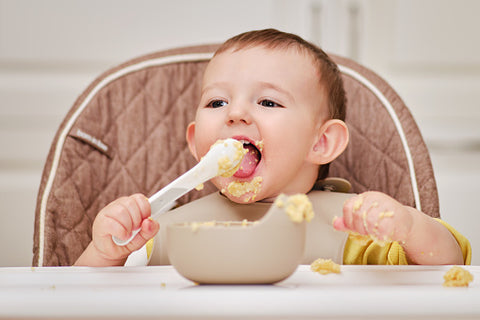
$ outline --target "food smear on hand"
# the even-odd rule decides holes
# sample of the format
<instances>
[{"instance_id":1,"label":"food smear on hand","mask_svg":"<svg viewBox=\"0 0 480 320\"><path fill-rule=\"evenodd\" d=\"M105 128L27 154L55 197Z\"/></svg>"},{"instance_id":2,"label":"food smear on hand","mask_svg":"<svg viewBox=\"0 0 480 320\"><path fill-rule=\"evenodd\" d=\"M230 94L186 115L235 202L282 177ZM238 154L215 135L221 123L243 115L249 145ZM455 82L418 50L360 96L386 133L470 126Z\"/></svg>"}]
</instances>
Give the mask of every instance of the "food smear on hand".
<instances>
[{"instance_id":1,"label":"food smear on hand","mask_svg":"<svg viewBox=\"0 0 480 320\"><path fill-rule=\"evenodd\" d=\"M263 178L258 176L250 181L232 181L227 187L227 191L232 195L236 197L240 197L248 193L253 193L253 195L245 199L245 202L248 202L250 200L255 200L256 195L260 191Z\"/></svg>"},{"instance_id":2,"label":"food smear on hand","mask_svg":"<svg viewBox=\"0 0 480 320\"><path fill-rule=\"evenodd\" d=\"M299 223L306 219L307 223L313 219L314 215L313 207L307 195L303 194L295 194L297 195L287 196L281 195L275 199L274 205L281 208L284 208L286 213L293 222Z\"/></svg>"},{"instance_id":3,"label":"food smear on hand","mask_svg":"<svg viewBox=\"0 0 480 320\"><path fill-rule=\"evenodd\" d=\"M312 271L324 275L332 273L337 273L337 274L341 273L341 270L340 265L337 264L330 259L324 259L320 258L311 263L310 267Z\"/></svg>"},{"instance_id":4,"label":"food smear on hand","mask_svg":"<svg viewBox=\"0 0 480 320\"><path fill-rule=\"evenodd\" d=\"M235 148L235 153L232 159L226 155L218 159L218 175L225 177L230 177L236 173L239 169L243 159L248 151L247 149L244 149L243 145L240 141L236 141L232 143ZM229 145L223 140L218 140L212 147L219 144L224 143L226 148Z\"/></svg>"},{"instance_id":5,"label":"food smear on hand","mask_svg":"<svg viewBox=\"0 0 480 320\"><path fill-rule=\"evenodd\" d=\"M363 196L361 195L359 195L355 201L353 205L353 212L357 212L355 211L359 210L363 203Z\"/></svg>"},{"instance_id":6,"label":"food smear on hand","mask_svg":"<svg viewBox=\"0 0 480 320\"><path fill-rule=\"evenodd\" d=\"M454 266L446 272L444 276L444 280L443 286L448 287L466 287L470 284L469 283L473 281L473 275L467 270L461 267L457 266Z\"/></svg>"}]
</instances>

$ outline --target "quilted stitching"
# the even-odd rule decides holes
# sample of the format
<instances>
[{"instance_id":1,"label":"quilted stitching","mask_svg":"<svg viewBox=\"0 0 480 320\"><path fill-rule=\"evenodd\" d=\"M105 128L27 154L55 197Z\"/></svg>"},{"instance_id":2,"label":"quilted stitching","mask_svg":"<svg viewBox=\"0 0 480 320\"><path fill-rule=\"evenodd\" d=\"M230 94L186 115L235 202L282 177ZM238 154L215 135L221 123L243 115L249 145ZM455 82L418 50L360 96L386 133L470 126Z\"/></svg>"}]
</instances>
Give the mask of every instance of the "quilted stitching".
<instances>
[{"instance_id":1,"label":"quilted stitching","mask_svg":"<svg viewBox=\"0 0 480 320\"><path fill-rule=\"evenodd\" d=\"M110 160L88 146L74 139L67 139L54 186L56 202L62 204L58 207L62 212L52 211L47 223L51 230L56 230L57 237L56 246L51 248L49 259L61 264L71 264L91 239L91 224L99 209L118 196L135 192L152 193L188 169L193 164L194 160L186 149L184 130L172 130L172 123L185 128L186 124L193 119L199 88L199 81L170 81L165 85L165 79L177 79L179 71L186 74L179 79L192 79L203 73L201 68L195 68L173 65L154 70L140 71L133 77L129 76L119 79L100 91L78 120L75 127L88 128L87 132L103 139L114 148L115 154L114 159ZM81 242L78 250L65 250L65 243ZM73 212L85 212L85 215L71 214L64 215L64 209ZM159 145L156 141L167 142ZM177 78L171 76L177 73ZM158 169L152 172L150 168Z\"/></svg>"},{"instance_id":2,"label":"quilted stitching","mask_svg":"<svg viewBox=\"0 0 480 320\"><path fill-rule=\"evenodd\" d=\"M45 250L44 265L68 265L74 262L91 240L91 225L98 211L115 198L137 192L150 195L193 166L194 160L188 150L185 140L185 126L193 119L200 90L199 83L206 63L181 63L142 70L115 80L98 93L79 117L74 127L83 128L89 133L102 139L114 149L113 159L109 159L87 145L72 138L66 140L47 208L46 225L47 240ZM355 193L371 189L382 190L408 205L414 205L404 152L397 152L402 149L400 140L383 107L371 93L351 78L345 77L348 99L347 123L351 131L351 142L345 153L331 164L331 174L351 180ZM181 198L179 202L184 203L213 191L215 187L208 183L203 192L192 192ZM408 111L399 114L400 118L408 117ZM417 141L423 143L420 136ZM393 94L393 99L399 99ZM358 155L362 155L361 162Z\"/></svg>"}]
</instances>

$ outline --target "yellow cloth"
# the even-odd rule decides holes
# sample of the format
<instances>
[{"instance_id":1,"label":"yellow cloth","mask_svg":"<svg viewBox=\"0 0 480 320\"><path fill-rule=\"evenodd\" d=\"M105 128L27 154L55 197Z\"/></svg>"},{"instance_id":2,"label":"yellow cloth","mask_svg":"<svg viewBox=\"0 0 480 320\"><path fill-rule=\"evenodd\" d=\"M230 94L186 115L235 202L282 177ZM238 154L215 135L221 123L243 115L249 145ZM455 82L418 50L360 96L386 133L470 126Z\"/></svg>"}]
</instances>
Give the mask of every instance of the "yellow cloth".
<instances>
[{"instance_id":1,"label":"yellow cloth","mask_svg":"<svg viewBox=\"0 0 480 320\"><path fill-rule=\"evenodd\" d=\"M344 251L343 264L352 265L366 265L370 264L379 265L407 265L408 263L405 252L398 242L391 242L384 245L379 244L370 239L361 238L354 235L350 235L347 240ZM455 238L461 248L465 265L469 265L471 262L471 247L469 241L462 235L447 223L439 219L435 219L449 230Z\"/></svg>"}]
</instances>

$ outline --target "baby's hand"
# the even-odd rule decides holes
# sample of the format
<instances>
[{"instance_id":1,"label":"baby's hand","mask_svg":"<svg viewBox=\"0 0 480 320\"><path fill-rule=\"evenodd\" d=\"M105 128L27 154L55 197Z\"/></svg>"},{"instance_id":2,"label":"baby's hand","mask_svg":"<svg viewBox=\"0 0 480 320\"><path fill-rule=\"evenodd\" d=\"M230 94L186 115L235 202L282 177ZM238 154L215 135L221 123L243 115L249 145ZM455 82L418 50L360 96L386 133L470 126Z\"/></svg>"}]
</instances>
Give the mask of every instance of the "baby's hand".
<instances>
[{"instance_id":1,"label":"baby's hand","mask_svg":"<svg viewBox=\"0 0 480 320\"><path fill-rule=\"evenodd\" d=\"M159 229L159 223L150 219L151 212L151 208L147 198L140 194L135 194L128 197L122 197L110 203L99 212L93 224L92 235L92 243L103 259L112 260L112 265L123 263L130 253L141 248L150 239L155 236ZM112 241L112 235L123 240L129 238L133 230L141 228L140 232L134 237L130 243L125 246L118 246Z\"/></svg>"},{"instance_id":2,"label":"baby's hand","mask_svg":"<svg viewBox=\"0 0 480 320\"><path fill-rule=\"evenodd\" d=\"M383 193L377 192L365 192L365 193L355 196L346 201L343 208L343 217L335 218L333 224L334 228L341 231L351 232L363 235L367 235L376 240L385 241L397 241L402 245L408 237L413 223L412 213L403 205L394 199Z\"/></svg>"}]
</instances>

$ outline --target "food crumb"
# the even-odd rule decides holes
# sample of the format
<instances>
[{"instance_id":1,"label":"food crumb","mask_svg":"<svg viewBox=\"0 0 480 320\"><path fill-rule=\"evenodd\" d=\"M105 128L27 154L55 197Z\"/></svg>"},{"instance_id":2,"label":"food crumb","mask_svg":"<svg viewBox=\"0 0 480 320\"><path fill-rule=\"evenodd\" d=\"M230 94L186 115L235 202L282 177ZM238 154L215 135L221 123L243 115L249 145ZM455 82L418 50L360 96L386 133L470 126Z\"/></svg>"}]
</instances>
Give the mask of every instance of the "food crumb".
<instances>
[{"instance_id":1,"label":"food crumb","mask_svg":"<svg viewBox=\"0 0 480 320\"><path fill-rule=\"evenodd\" d=\"M316 260L310 265L311 271L319 273L325 275L325 274L336 273L340 273L341 271L340 265L337 264L330 259L326 259L320 258Z\"/></svg>"},{"instance_id":2,"label":"food crumb","mask_svg":"<svg viewBox=\"0 0 480 320\"><path fill-rule=\"evenodd\" d=\"M469 283L473 281L473 275L467 270L461 267L457 266L453 266L452 268L445 273L443 286L448 287L466 287L470 284Z\"/></svg>"},{"instance_id":3,"label":"food crumb","mask_svg":"<svg viewBox=\"0 0 480 320\"><path fill-rule=\"evenodd\" d=\"M201 183L194 188L198 191L199 191L204 189L204 185L205 184Z\"/></svg>"},{"instance_id":4,"label":"food crumb","mask_svg":"<svg viewBox=\"0 0 480 320\"><path fill-rule=\"evenodd\" d=\"M195 232L200 228L198 227L203 226L210 227L215 226L216 222L217 221L208 221L206 222L192 222L190 223L191 229L194 233Z\"/></svg>"},{"instance_id":5,"label":"food crumb","mask_svg":"<svg viewBox=\"0 0 480 320\"><path fill-rule=\"evenodd\" d=\"M385 212L380 212L378 218L381 219L385 218L386 217L393 217L394 213L393 211L383 211Z\"/></svg>"},{"instance_id":6,"label":"food crumb","mask_svg":"<svg viewBox=\"0 0 480 320\"><path fill-rule=\"evenodd\" d=\"M308 197L304 194L297 194L292 196L284 197L279 197L275 200L274 205L280 208L285 208L285 211L289 217L293 222L299 223L305 220L309 222L313 219L314 215L313 207Z\"/></svg>"},{"instance_id":7,"label":"food crumb","mask_svg":"<svg viewBox=\"0 0 480 320\"><path fill-rule=\"evenodd\" d=\"M264 143L264 141L262 140L258 141L255 141L255 144L257 148L258 148L260 152L263 151Z\"/></svg>"},{"instance_id":8,"label":"food crumb","mask_svg":"<svg viewBox=\"0 0 480 320\"><path fill-rule=\"evenodd\" d=\"M353 205L353 212L357 211L362 205L363 203L363 198L362 196L358 196L357 201L356 199Z\"/></svg>"},{"instance_id":9,"label":"food crumb","mask_svg":"<svg viewBox=\"0 0 480 320\"><path fill-rule=\"evenodd\" d=\"M243 221L215 221L215 220L204 222L189 222L184 225L191 227L189 228L194 232L198 231L200 227L247 227L255 225L260 222L258 221L249 221L246 219L241 220Z\"/></svg>"}]
</instances>

